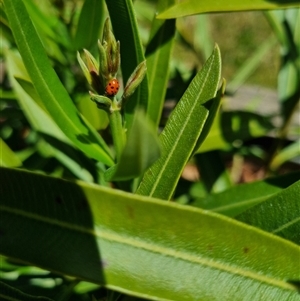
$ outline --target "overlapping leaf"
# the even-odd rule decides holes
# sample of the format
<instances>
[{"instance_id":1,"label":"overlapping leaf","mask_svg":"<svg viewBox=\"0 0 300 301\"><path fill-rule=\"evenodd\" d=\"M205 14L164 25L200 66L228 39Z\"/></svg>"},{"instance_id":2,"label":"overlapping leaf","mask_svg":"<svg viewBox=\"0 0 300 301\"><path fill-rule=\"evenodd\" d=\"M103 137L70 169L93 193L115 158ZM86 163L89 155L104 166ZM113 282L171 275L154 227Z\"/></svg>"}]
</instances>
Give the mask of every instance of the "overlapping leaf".
<instances>
[{"instance_id":1,"label":"overlapping leaf","mask_svg":"<svg viewBox=\"0 0 300 301\"><path fill-rule=\"evenodd\" d=\"M170 199L174 191L179 178L183 169L193 152L197 144L198 147L198 139L203 140L207 131L205 124L209 114L209 110L205 105L209 106L208 101L215 97L220 80L221 66L221 62L220 53L218 47L216 46L213 53L200 71L195 77L187 90L177 105L169 119L167 124L160 136L160 140L162 148L162 154L159 160L154 163L146 172L136 193L164 199ZM203 137L200 136L203 132Z\"/></svg>"},{"instance_id":2,"label":"overlapping leaf","mask_svg":"<svg viewBox=\"0 0 300 301\"><path fill-rule=\"evenodd\" d=\"M78 112L66 90L62 85L57 76L52 68L37 34L25 8L24 3L20 0L4 0L5 9L11 28L20 52L27 70L31 78L36 90L48 111L57 124L64 132L67 137L79 148L89 156L108 165L112 165L113 161L109 153L109 150L105 143L97 133Z\"/></svg>"},{"instance_id":3,"label":"overlapping leaf","mask_svg":"<svg viewBox=\"0 0 300 301\"><path fill-rule=\"evenodd\" d=\"M224 216L194 208L136 195L85 183L76 183L18 170L1 168L0 226L1 234L0 253L27 263L96 283L145 298L160 300L194 300L196 295L198 300L251 300L268 299L296 301L299 297L297 289L287 281L300 279L300 270L297 264L300 254L299 246L273 235Z\"/></svg>"}]
</instances>

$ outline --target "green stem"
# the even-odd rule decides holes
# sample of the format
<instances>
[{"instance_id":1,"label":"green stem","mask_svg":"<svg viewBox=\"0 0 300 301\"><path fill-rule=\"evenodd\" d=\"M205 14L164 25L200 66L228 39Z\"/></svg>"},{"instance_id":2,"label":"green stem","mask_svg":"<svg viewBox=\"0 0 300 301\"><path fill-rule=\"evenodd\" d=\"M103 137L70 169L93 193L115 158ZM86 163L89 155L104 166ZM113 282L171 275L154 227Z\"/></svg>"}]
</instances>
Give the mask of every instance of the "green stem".
<instances>
[{"instance_id":1,"label":"green stem","mask_svg":"<svg viewBox=\"0 0 300 301\"><path fill-rule=\"evenodd\" d=\"M117 162L119 162L121 154L125 145L126 139L125 132L123 126L122 117L120 109L115 101L113 101L112 108L112 109L109 115L110 122L110 126L114 145L116 154L116 158Z\"/></svg>"}]
</instances>

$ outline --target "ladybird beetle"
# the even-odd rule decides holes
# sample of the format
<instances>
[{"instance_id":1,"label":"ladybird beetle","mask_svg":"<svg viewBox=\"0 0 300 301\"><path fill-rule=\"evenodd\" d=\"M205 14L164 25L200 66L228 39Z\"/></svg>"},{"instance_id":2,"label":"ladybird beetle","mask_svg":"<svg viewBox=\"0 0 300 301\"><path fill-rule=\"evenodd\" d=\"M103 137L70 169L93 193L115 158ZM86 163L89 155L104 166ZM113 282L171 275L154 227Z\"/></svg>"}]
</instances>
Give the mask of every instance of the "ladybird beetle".
<instances>
[{"instance_id":1,"label":"ladybird beetle","mask_svg":"<svg viewBox=\"0 0 300 301\"><path fill-rule=\"evenodd\" d=\"M106 87L105 91L108 96L112 96L116 95L119 89L119 84L118 80L114 78L115 79L111 79L108 83Z\"/></svg>"}]
</instances>

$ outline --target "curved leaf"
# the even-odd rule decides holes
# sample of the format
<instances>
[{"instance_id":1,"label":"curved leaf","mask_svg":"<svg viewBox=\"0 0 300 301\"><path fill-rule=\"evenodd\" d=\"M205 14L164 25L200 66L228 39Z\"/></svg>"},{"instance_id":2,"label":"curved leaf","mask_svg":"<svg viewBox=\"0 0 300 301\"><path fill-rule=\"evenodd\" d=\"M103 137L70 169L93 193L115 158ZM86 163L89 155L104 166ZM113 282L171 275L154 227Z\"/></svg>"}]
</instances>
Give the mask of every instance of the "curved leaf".
<instances>
[{"instance_id":1,"label":"curved leaf","mask_svg":"<svg viewBox=\"0 0 300 301\"><path fill-rule=\"evenodd\" d=\"M227 0L211 1L186 0L168 8L167 10L159 14L157 17L163 19L176 18L195 14L213 12L225 12L240 11L261 10L265 10L280 9L292 7L299 7L299 2L294 0L286 1L282 1L250 0L246 0L242 1L238 0L225 1Z\"/></svg>"},{"instance_id":2,"label":"curved leaf","mask_svg":"<svg viewBox=\"0 0 300 301\"><path fill-rule=\"evenodd\" d=\"M135 193L165 199L170 199L173 193L179 178L185 165L192 154L197 143L198 139L202 140L206 133L203 132L203 137L201 135L210 111L206 107L208 103L216 94L220 79L221 67L221 59L219 49L216 45L214 52L194 79L172 113L165 128L159 136L162 148L162 155L148 170L145 174L139 187Z\"/></svg>"},{"instance_id":3,"label":"curved leaf","mask_svg":"<svg viewBox=\"0 0 300 301\"><path fill-rule=\"evenodd\" d=\"M69 139L79 148L89 156L108 165L113 165L113 160L109 154L109 150L105 143L95 130L84 119L78 112L71 99L52 68L36 32L23 3L21 0L4 0L5 10L13 33L20 52L27 70L31 78L36 90L48 111L57 124L64 132Z\"/></svg>"},{"instance_id":4,"label":"curved leaf","mask_svg":"<svg viewBox=\"0 0 300 301\"><path fill-rule=\"evenodd\" d=\"M89 281L138 296L158 300L228 300L284 300L294 301L299 300L299 295L295 286L289 283L300 279L299 259L300 247L286 240L224 216L194 208L144 197L85 183L75 183L28 172L1 168L0 226L0 253L23 262L35 265L84 280Z\"/></svg>"}]
</instances>

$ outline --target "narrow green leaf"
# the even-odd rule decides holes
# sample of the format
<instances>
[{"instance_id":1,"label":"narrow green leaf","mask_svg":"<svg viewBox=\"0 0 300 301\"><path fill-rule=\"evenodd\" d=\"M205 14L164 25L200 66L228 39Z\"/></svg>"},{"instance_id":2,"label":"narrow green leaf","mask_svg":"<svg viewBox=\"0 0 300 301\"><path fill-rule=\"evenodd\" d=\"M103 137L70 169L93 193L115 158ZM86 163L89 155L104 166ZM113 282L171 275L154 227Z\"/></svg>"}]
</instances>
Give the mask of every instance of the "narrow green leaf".
<instances>
[{"instance_id":1,"label":"narrow green leaf","mask_svg":"<svg viewBox=\"0 0 300 301\"><path fill-rule=\"evenodd\" d=\"M300 139L298 139L286 147L281 150L280 151L274 158L271 163L270 168L273 170L275 170L284 163L300 156Z\"/></svg>"},{"instance_id":2,"label":"narrow green leaf","mask_svg":"<svg viewBox=\"0 0 300 301\"><path fill-rule=\"evenodd\" d=\"M36 90L48 111L57 124L64 132L69 139L79 148L89 156L108 165L112 165L113 161L109 153L109 150L102 138L98 134L78 112L66 90L62 85L57 76L52 68L23 3L21 0L5 0L5 10L13 33L27 70L31 78Z\"/></svg>"},{"instance_id":3,"label":"narrow green leaf","mask_svg":"<svg viewBox=\"0 0 300 301\"><path fill-rule=\"evenodd\" d=\"M288 187L298 180L300 176L299 172L295 173L291 173L283 176L273 178L269 178L262 181L258 181L251 183L247 183L238 185L221 193L209 195L207 198L196 199L193 205L200 207L204 209L209 210L230 216L235 216L241 213L257 204L262 202L266 200L283 189Z\"/></svg>"},{"instance_id":4,"label":"narrow green leaf","mask_svg":"<svg viewBox=\"0 0 300 301\"><path fill-rule=\"evenodd\" d=\"M128 134L127 141L120 158L120 162L106 171L105 175L106 181L117 181L130 179L141 176L144 171L148 168L159 158L160 152L159 142L155 128L151 121L148 120L144 112L139 109L135 114L133 124Z\"/></svg>"},{"instance_id":5,"label":"narrow green leaf","mask_svg":"<svg viewBox=\"0 0 300 301\"><path fill-rule=\"evenodd\" d=\"M216 45L213 53L200 71L195 77L171 115L166 126L160 136L160 140L162 148L162 154L159 160L146 172L136 193L170 200L183 169L193 152L207 119L209 112L205 107L205 103L212 99L216 94L220 79L221 67L221 59L219 49Z\"/></svg>"},{"instance_id":6,"label":"narrow green leaf","mask_svg":"<svg viewBox=\"0 0 300 301\"><path fill-rule=\"evenodd\" d=\"M22 163L20 159L18 157L9 147L2 139L0 136L0 166L9 167L18 167L22 165Z\"/></svg>"},{"instance_id":7,"label":"narrow green leaf","mask_svg":"<svg viewBox=\"0 0 300 301\"><path fill-rule=\"evenodd\" d=\"M19 55L11 50L8 50L5 52L8 69L9 77L14 89L19 104L31 125L35 130L40 132L54 137L66 143L72 144L66 136L53 120L48 112L44 111L43 108L45 108L44 104L41 99L36 92L31 83L29 76Z\"/></svg>"},{"instance_id":8,"label":"narrow green leaf","mask_svg":"<svg viewBox=\"0 0 300 301\"><path fill-rule=\"evenodd\" d=\"M150 38L146 50L147 68L149 88L149 96L147 114L157 127L160 121L163 106L167 89L167 84L169 77L169 65L171 54L173 47L173 39L175 32L175 20L158 20L155 15L151 28ZM165 0L163 1L158 1L157 6L157 10L160 11L175 2L172 0Z\"/></svg>"},{"instance_id":9,"label":"narrow green leaf","mask_svg":"<svg viewBox=\"0 0 300 301\"><path fill-rule=\"evenodd\" d=\"M0 253L28 264L32 264L123 292L149 299L182 301L199 300L241 300L245 301L260 300L283 300L296 301L300 299L297 289L292 283L300 279L299 259L300 253L299 246L281 238L224 216L190 207L136 195L85 183L76 183L18 170L1 168L0 226L1 234Z\"/></svg>"},{"instance_id":10,"label":"narrow green leaf","mask_svg":"<svg viewBox=\"0 0 300 301\"><path fill-rule=\"evenodd\" d=\"M27 294L23 293L23 292L8 285L1 281L0 282L0 299L3 301L7 300L8 301L52 301L54 300L44 297L38 296L34 296Z\"/></svg>"},{"instance_id":11,"label":"narrow green leaf","mask_svg":"<svg viewBox=\"0 0 300 301\"><path fill-rule=\"evenodd\" d=\"M280 236L284 238L292 241L300 245L300 204L299 200L300 192L300 181L298 181L289 187L269 198L263 202L237 216L236 219L264 230Z\"/></svg>"},{"instance_id":12,"label":"narrow green leaf","mask_svg":"<svg viewBox=\"0 0 300 301\"><path fill-rule=\"evenodd\" d=\"M178 3L170 7L165 11L159 14L157 17L163 19L176 18L191 15L202 13L215 12L247 11L251 10L265 10L280 9L292 7L299 7L298 1L283 1L285 2L277 1L253 0L246 0L242 1L238 0L230 0L232 1L221 0L213 2L211 1L188 0Z\"/></svg>"},{"instance_id":13,"label":"narrow green leaf","mask_svg":"<svg viewBox=\"0 0 300 301\"><path fill-rule=\"evenodd\" d=\"M108 8L113 28L116 39L120 41L121 55L121 66L124 83L126 83L131 74L139 64L145 60L142 44L139 36L139 32L137 22L134 11L132 0L106 0L107 8ZM141 84L127 102L125 108L126 127L130 128L133 121L134 112L136 107L139 106L146 110L148 101L148 85L147 74Z\"/></svg>"},{"instance_id":14,"label":"narrow green leaf","mask_svg":"<svg viewBox=\"0 0 300 301\"><path fill-rule=\"evenodd\" d=\"M104 0L85 0L81 11L74 39L74 50L80 50L84 48L89 49L93 46L96 45L104 22L105 11Z\"/></svg>"}]
</instances>

